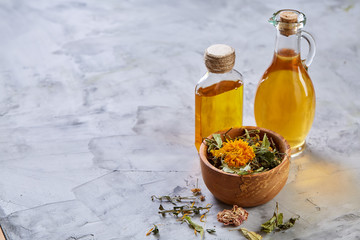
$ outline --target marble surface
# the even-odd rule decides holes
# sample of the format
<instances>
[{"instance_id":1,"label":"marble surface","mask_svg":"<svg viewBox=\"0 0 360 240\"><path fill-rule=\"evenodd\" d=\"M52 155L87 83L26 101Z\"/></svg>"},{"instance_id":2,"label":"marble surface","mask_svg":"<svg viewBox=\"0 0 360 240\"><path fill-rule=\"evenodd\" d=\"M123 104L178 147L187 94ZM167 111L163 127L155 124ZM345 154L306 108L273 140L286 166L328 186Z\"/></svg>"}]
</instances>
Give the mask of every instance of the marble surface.
<instances>
[{"instance_id":1,"label":"marble surface","mask_svg":"<svg viewBox=\"0 0 360 240\"><path fill-rule=\"evenodd\" d=\"M302 215L295 227L287 231L264 235L264 239L360 239L360 126L360 68L360 2L354 0L336 1L223 1L145 1L95 1L48 1L2 0L0 4L1 53L0 64L0 222L10 240L26 239L73 240L160 239L199 239L189 227L172 217L164 218L156 213L160 203L151 201L150 195L179 194L188 195L198 179L207 202L214 205L207 217L206 228L216 228L216 235L205 234L205 239L242 239L241 234L217 223L216 212L230 207L217 201L206 188L202 181L197 153L193 144L194 134L194 86L206 70L203 61L203 50L212 43L226 43L236 48L237 58L235 68L244 74L245 83L244 125L254 125L253 102L257 82L271 61L276 30L266 21L277 9L294 8L304 12L308 19L306 30L314 34L317 44L317 53L310 70L316 91L317 105L315 121L308 137L308 148L303 156L292 159L290 175L287 184L277 197L267 204L249 209L249 220L242 226L257 232L261 223L272 215L276 200L287 219L297 213ZM160 235L144 236L153 223L159 225ZM194 221L199 222L199 217L194 217Z\"/></svg>"}]
</instances>

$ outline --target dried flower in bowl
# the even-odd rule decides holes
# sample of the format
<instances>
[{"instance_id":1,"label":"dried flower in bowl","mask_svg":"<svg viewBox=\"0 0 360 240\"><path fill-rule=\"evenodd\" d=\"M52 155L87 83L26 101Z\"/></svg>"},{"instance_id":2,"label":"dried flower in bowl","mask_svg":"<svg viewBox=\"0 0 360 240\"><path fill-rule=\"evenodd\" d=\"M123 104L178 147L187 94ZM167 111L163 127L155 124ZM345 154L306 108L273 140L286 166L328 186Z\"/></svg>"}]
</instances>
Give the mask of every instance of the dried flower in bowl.
<instances>
[{"instance_id":1,"label":"dried flower in bowl","mask_svg":"<svg viewBox=\"0 0 360 240\"><path fill-rule=\"evenodd\" d=\"M227 134L231 129L230 130L221 135L222 134L213 134L213 139L206 138L205 142L208 148L208 159L211 164L225 172L243 175L262 172L269 170L279 165L282 160L283 154L278 151L275 144L271 138L268 138L265 133L262 140L259 135L260 131L258 129L250 130L245 129L245 133L243 135L232 138Z\"/></svg>"}]
</instances>

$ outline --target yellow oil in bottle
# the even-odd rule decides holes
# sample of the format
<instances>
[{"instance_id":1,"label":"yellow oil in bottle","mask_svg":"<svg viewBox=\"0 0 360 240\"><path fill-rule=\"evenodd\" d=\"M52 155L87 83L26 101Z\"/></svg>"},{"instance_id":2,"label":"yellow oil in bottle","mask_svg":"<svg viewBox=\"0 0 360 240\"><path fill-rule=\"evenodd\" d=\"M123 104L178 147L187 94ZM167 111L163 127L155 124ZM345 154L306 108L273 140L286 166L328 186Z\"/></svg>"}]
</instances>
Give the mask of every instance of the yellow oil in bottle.
<instances>
[{"instance_id":1,"label":"yellow oil in bottle","mask_svg":"<svg viewBox=\"0 0 360 240\"><path fill-rule=\"evenodd\" d=\"M315 94L313 85L307 72L303 66L299 55L293 49L282 49L275 54L271 65L264 74L257 89L255 100L254 112L257 125L274 131L282 135L288 142L293 149L301 149L305 142L305 138L310 130L314 118L315 110Z\"/></svg>"},{"instance_id":2,"label":"yellow oil in bottle","mask_svg":"<svg viewBox=\"0 0 360 240\"><path fill-rule=\"evenodd\" d=\"M230 129L232 127L238 127L242 126L243 104L243 85L241 81L222 81L218 83L204 88L196 89L195 98L195 145L198 151L199 149L203 138L217 131Z\"/></svg>"}]
</instances>

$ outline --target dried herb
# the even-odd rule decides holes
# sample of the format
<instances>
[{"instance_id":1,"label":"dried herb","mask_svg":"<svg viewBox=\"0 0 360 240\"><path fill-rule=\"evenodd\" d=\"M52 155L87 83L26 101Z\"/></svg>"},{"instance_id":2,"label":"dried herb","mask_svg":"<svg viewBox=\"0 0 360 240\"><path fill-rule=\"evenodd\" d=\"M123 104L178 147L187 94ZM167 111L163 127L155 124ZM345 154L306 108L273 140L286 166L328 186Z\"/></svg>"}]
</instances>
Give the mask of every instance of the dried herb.
<instances>
[{"instance_id":1,"label":"dried herb","mask_svg":"<svg viewBox=\"0 0 360 240\"><path fill-rule=\"evenodd\" d=\"M269 233L276 229L277 223L277 216L274 212L274 216L268 221L261 225L261 230L267 233Z\"/></svg>"},{"instance_id":2,"label":"dried herb","mask_svg":"<svg viewBox=\"0 0 360 240\"><path fill-rule=\"evenodd\" d=\"M157 225L154 224L154 227L149 230L146 234L146 236L148 236L152 233L155 235L159 233L159 229L158 229Z\"/></svg>"},{"instance_id":3,"label":"dried herb","mask_svg":"<svg viewBox=\"0 0 360 240\"><path fill-rule=\"evenodd\" d=\"M244 134L235 138L232 138L227 134L231 129L222 135L218 134L214 134L212 139L205 138L205 143L208 147L208 159L211 164L225 172L238 174L239 175L243 175L257 173L267 171L277 166L281 163L284 153L280 153L276 148L274 141L265 134L263 136L260 140L260 130L247 130L246 128Z\"/></svg>"},{"instance_id":4,"label":"dried herb","mask_svg":"<svg viewBox=\"0 0 360 240\"><path fill-rule=\"evenodd\" d=\"M286 230L294 226L295 222L300 218L298 217L294 218L291 218L286 222L283 224L278 226L279 229L282 230Z\"/></svg>"},{"instance_id":5,"label":"dried herb","mask_svg":"<svg viewBox=\"0 0 360 240\"><path fill-rule=\"evenodd\" d=\"M163 216L167 213L170 213L176 216L180 215L178 214L182 214L182 215L191 213L198 214L203 210L207 210L209 211L212 206L213 205L209 204L208 205L204 207L196 206L193 203L192 205L174 206L173 209L169 209L169 210L164 209L162 205L160 205L159 210L161 210L157 213L164 215Z\"/></svg>"},{"instance_id":6,"label":"dried herb","mask_svg":"<svg viewBox=\"0 0 360 240\"><path fill-rule=\"evenodd\" d=\"M245 237L250 240L261 240L262 238L262 236L260 234L250 231L245 228L240 228L240 230Z\"/></svg>"},{"instance_id":7,"label":"dried herb","mask_svg":"<svg viewBox=\"0 0 360 240\"><path fill-rule=\"evenodd\" d=\"M197 195L201 195L201 189L199 188L195 188L191 189L191 190L195 196Z\"/></svg>"},{"instance_id":8,"label":"dried herb","mask_svg":"<svg viewBox=\"0 0 360 240\"><path fill-rule=\"evenodd\" d=\"M185 200L188 201L196 201L197 199L196 197L190 196L185 197L179 196L174 196L172 197L167 195L158 197L154 195L151 196L152 201L156 200L163 201L171 202L172 204L176 205L176 202L181 202Z\"/></svg>"},{"instance_id":9,"label":"dried herb","mask_svg":"<svg viewBox=\"0 0 360 240\"><path fill-rule=\"evenodd\" d=\"M206 230L209 234L213 234L217 232L216 231L215 229L206 229Z\"/></svg>"},{"instance_id":10,"label":"dried herb","mask_svg":"<svg viewBox=\"0 0 360 240\"><path fill-rule=\"evenodd\" d=\"M167 204L171 203L176 206L174 206L170 209L165 209L162 204L159 205L159 209L158 213L165 217L167 213L173 215L177 217L181 216L181 218L178 218L178 221L187 222L189 226L193 228L195 235L199 232L202 239L204 234L204 230L201 226L197 224L192 221L190 216L187 215L191 214L194 215L202 213L200 217L200 222L205 222L206 218L206 215L210 210L212 206L211 204L208 204L204 207L200 206L196 206L195 203L199 200L204 201L206 196L201 195L201 190L198 186L198 180L195 188L191 190L195 196L188 197L176 196L167 196L169 195L161 196L154 196L156 195L151 196L152 201L158 200ZM158 232L155 224L153 228L146 234L150 235L153 230ZM189 202L190 200L191 204L181 205L176 205L180 202ZM212 233L216 231L213 229L207 229L207 232Z\"/></svg>"},{"instance_id":11,"label":"dried herb","mask_svg":"<svg viewBox=\"0 0 360 240\"><path fill-rule=\"evenodd\" d=\"M213 137L217 144L217 148L221 148L222 146L222 142L221 135L219 134L213 134Z\"/></svg>"},{"instance_id":12,"label":"dried herb","mask_svg":"<svg viewBox=\"0 0 360 240\"><path fill-rule=\"evenodd\" d=\"M184 222L186 222L190 227L194 229L196 235L196 232L199 232L202 240L204 235L204 231L203 227L195 223L190 219L192 218L188 216L184 216L183 221Z\"/></svg>"},{"instance_id":13,"label":"dried herb","mask_svg":"<svg viewBox=\"0 0 360 240\"><path fill-rule=\"evenodd\" d=\"M197 181L196 188L191 189L192 192L195 196L200 195L201 195L201 190L198 186L198 178Z\"/></svg>"},{"instance_id":14,"label":"dried herb","mask_svg":"<svg viewBox=\"0 0 360 240\"><path fill-rule=\"evenodd\" d=\"M294 226L295 222L301 217L299 216L296 218L290 218L287 222L283 223L283 213L278 213L278 203L276 203L276 208L275 210L272 218L263 224L261 226L261 230L267 233L269 233L275 230L279 231L288 229Z\"/></svg>"}]
</instances>

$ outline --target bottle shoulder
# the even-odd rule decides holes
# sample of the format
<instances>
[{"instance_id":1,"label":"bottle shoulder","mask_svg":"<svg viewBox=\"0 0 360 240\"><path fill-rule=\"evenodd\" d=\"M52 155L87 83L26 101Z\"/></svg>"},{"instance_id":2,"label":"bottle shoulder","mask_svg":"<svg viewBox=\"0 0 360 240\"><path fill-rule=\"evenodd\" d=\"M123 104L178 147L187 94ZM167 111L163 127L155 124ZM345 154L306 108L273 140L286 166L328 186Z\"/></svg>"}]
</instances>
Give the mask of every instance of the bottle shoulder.
<instances>
[{"instance_id":1,"label":"bottle shoulder","mask_svg":"<svg viewBox=\"0 0 360 240\"><path fill-rule=\"evenodd\" d=\"M201 78L197 84L195 89L196 91L200 88L203 88L211 86L222 82L225 81L229 82L230 81L236 82L242 84L243 84L243 77L241 73L234 69L233 69L230 71L225 73L219 74L208 72Z\"/></svg>"}]
</instances>

